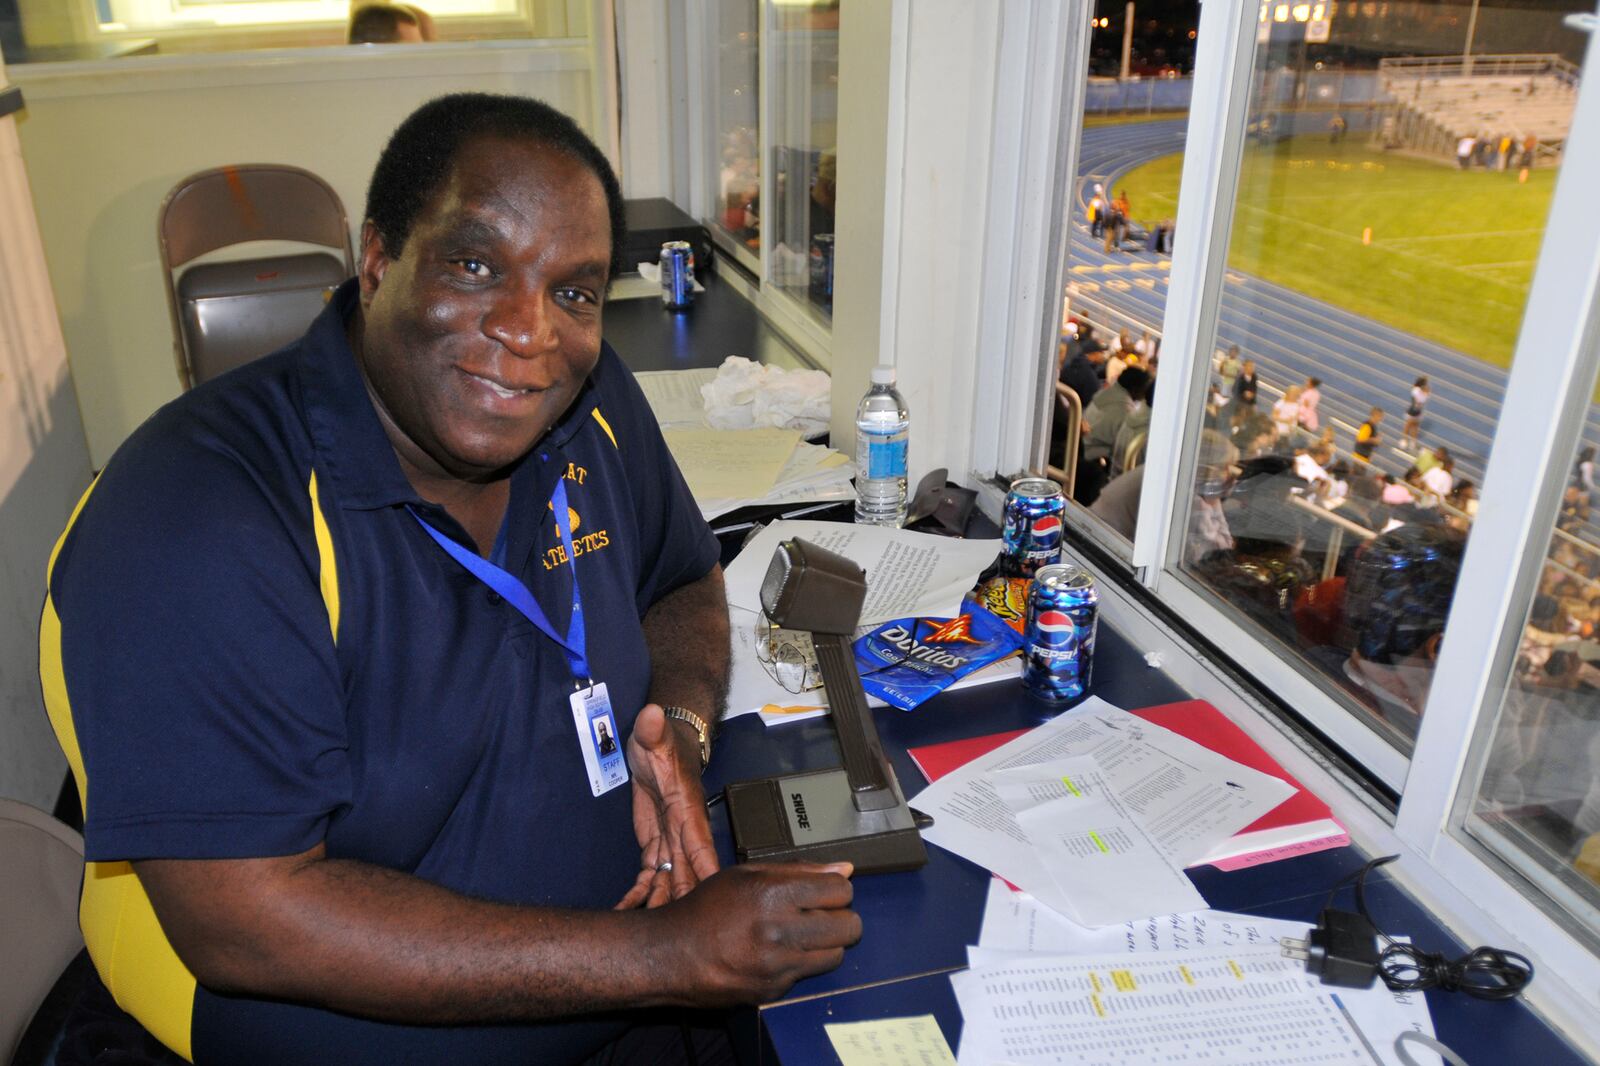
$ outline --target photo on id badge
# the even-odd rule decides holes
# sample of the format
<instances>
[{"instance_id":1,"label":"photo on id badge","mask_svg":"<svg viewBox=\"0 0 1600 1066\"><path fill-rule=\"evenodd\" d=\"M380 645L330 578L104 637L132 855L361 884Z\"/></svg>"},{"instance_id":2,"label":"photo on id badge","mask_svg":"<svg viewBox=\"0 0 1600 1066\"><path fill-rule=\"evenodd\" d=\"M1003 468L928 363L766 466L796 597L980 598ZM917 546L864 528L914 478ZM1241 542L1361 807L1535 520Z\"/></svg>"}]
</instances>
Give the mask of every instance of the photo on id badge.
<instances>
[{"instance_id":1,"label":"photo on id badge","mask_svg":"<svg viewBox=\"0 0 1600 1066\"><path fill-rule=\"evenodd\" d=\"M619 734L605 685L601 683L579 689L572 694L571 701L578 738L594 796L599 796L628 781L628 775L625 754L619 741Z\"/></svg>"}]
</instances>

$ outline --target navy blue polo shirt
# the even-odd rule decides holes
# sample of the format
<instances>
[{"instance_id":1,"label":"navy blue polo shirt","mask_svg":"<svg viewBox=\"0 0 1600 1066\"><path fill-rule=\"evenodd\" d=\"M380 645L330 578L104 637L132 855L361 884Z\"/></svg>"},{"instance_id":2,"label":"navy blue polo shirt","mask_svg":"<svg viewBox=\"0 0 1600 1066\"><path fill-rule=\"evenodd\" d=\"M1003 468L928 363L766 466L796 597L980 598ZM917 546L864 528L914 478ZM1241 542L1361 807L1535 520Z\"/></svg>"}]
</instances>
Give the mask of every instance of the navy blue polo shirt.
<instances>
[{"instance_id":1,"label":"navy blue polo shirt","mask_svg":"<svg viewBox=\"0 0 1600 1066\"><path fill-rule=\"evenodd\" d=\"M401 870L477 898L546 906L608 909L631 887L640 866L628 787L592 796L568 701L574 682L561 649L436 545L406 509L414 505L441 531L471 547L465 531L411 488L378 421L344 334L357 291L347 282L300 342L191 392L158 412L125 443L85 498L52 558L40 653L46 701L85 800L87 860L83 926L98 968L120 1002L167 1044L197 1062L562 1062L581 1058L615 1033L616 1020L519 1027L420 1028L376 1023L315 1009L214 994L185 978L125 860L233 858L294 854L325 841L328 855ZM648 404L608 345L578 399L512 475L503 565L521 576L557 627L566 630L575 562L595 674L608 686L623 737L646 699L651 670L640 617L661 596L710 572L718 548L666 448ZM575 559L563 550L549 503L557 477L565 478Z\"/></svg>"}]
</instances>

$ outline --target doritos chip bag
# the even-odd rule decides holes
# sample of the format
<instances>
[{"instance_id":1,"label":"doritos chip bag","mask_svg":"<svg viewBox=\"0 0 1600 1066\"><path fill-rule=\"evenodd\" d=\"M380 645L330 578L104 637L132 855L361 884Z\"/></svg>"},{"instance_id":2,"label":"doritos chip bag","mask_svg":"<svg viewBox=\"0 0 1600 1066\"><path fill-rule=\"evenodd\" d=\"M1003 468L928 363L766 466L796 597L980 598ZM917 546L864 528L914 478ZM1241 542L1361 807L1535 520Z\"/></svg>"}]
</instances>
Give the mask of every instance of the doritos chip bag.
<instances>
[{"instance_id":1,"label":"doritos chip bag","mask_svg":"<svg viewBox=\"0 0 1600 1066\"><path fill-rule=\"evenodd\" d=\"M968 674L1020 651L1022 636L986 609L974 606L954 619L906 618L889 622L854 642L854 655L865 691L902 710L910 710Z\"/></svg>"}]
</instances>

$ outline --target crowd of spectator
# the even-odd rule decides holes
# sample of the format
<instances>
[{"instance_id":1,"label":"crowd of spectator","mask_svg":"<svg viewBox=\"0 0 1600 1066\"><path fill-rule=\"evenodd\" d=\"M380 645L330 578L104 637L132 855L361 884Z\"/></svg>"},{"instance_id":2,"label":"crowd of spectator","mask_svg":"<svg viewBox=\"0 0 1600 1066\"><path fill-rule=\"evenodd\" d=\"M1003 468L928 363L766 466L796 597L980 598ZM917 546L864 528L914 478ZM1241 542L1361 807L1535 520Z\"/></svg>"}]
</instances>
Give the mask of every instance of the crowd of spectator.
<instances>
[{"instance_id":1,"label":"crowd of spectator","mask_svg":"<svg viewBox=\"0 0 1600 1066\"><path fill-rule=\"evenodd\" d=\"M1315 376L1284 388L1277 402L1265 405L1256 366L1233 345L1215 355L1182 556L1186 568L1241 613L1350 695L1379 729L1407 745L1415 739L1429 692L1470 524L1477 511L1477 486L1457 476L1455 458L1445 445L1423 446L1420 431L1429 382L1421 377L1412 385L1398 451L1410 464L1397 476L1371 462L1383 439L1383 409L1373 407L1344 452L1320 410L1323 383ZM1551 846L1574 857L1600 839L1600 741L1590 710L1600 686L1600 553L1576 538L1555 539L1493 734L1482 791L1483 810L1539 826ZM1148 334L1106 333L1085 320L1074 320L1060 339L1058 380L1081 400L1080 444L1073 497L1104 524L1131 541L1135 532L1143 484L1142 446L1156 392L1160 342ZM1563 500L1562 529L1587 523L1595 489L1595 449L1582 450ZM1051 461L1063 463L1068 419L1056 418Z\"/></svg>"}]
</instances>

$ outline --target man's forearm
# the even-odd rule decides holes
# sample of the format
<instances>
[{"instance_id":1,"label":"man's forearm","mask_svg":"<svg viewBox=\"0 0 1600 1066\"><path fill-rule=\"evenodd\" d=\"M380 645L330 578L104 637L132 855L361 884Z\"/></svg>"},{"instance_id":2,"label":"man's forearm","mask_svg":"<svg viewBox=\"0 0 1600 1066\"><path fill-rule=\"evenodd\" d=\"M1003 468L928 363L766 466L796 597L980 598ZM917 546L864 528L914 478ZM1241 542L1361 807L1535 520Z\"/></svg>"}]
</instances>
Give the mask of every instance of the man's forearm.
<instances>
[{"instance_id":1,"label":"man's forearm","mask_svg":"<svg viewBox=\"0 0 1600 1066\"><path fill-rule=\"evenodd\" d=\"M702 579L677 589L653 605L643 619L644 634L650 653L652 672L650 700L663 706L677 705L705 715L713 722L723 712L727 691L730 649L728 612L722 570L717 565Z\"/></svg>"},{"instance_id":2,"label":"man's forearm","mask_svg":"<svg viewBox=\"0 0 1600 1066\"><path fill-rule=\"evenodd\" d=\"M429 1024L523 1020L662 1002L671 951L640 949L656 938L649 912L574 911L510 906L466 897L416 877L361 862L306 856L301 859L230 862L157 861L135 864L176 947L201 981L215 990L291 1000L388 1021ZM252 892L249 915L220 913L211 901L239 898L240 880L264 879L273 884L272 892ZM207 901L201 908L185 905L196 898Z\"/></svg>"},{"instance_id":3,"label":"man's forearm","mask_svg":"<svg viewBox=\"0 0 1600 1066\"><path fill-rule=\"evenodd\" d=\"M744 866L717 874L682 899L655 910L579 911L514 906L473 899L413 876L356 861L326 859L321 845L297 857L242 860L145 860L133 864L176 951L201 983L215 991L298 1002L375 1019L412 1024L450 1024L527 1021L623 1008L727 1005L772 999L800 977L837 966L844 946L859 937L859 920L848 909L851 888L845 878L795 863L777 867Z\"/></svg>"}]
</instances>

